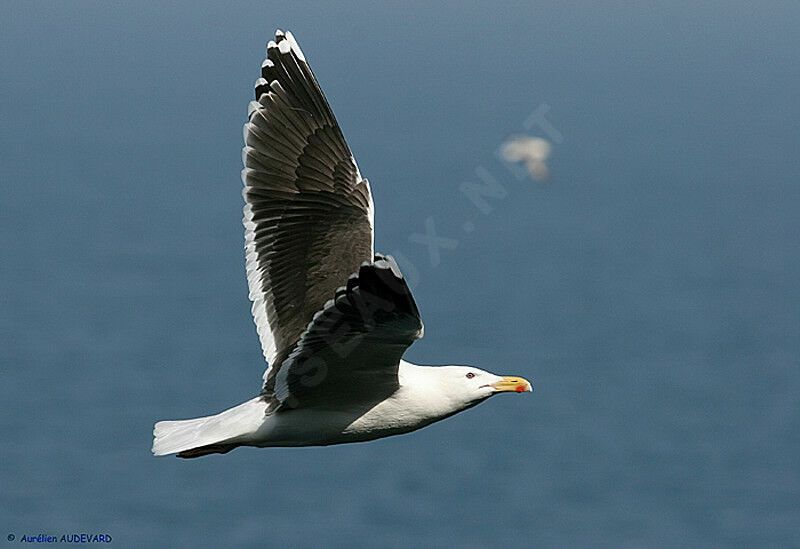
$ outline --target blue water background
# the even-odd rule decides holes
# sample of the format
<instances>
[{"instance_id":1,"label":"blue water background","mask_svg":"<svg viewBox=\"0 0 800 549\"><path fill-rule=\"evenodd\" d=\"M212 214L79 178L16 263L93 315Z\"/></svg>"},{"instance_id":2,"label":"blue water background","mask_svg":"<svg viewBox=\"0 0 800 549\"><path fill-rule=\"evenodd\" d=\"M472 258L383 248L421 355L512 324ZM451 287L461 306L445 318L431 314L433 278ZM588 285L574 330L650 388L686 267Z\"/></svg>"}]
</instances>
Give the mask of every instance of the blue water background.
<instances>
[{"instance_id":1,"label":"blue water background","mask_svg":"<svg viewBox=\"0 0 800 549\"><path fill-rule=\"evenodd\" d=\"M0 400L0 534L111 533L115 546L505 546L798 546L800 537L800 7L796 2L733 2L614 3L477 3L433 7L426 4L207 3L137 4L3 2L0 8ZM322 84L376 199L376 249L396 255L413 285L427 333L406 355L414 362L469 364L534 380L534 395L504 395L414 434L363 444L307 449L248 449L192 461L150 456L152 422L214 413L256 394L264 365L250 314L244 273L240 185L241 128L267 40L277 26L293 30ZM533 183L498 159L495 151L510 136L525 133L553 141L550 183ZM488 173L505 190L481 211L458 189ZM436 260L414 238L431 219L438 234L457 241ZM524 125L535 110L544 108L550 127Z\"/></svg>"}]
</instances>

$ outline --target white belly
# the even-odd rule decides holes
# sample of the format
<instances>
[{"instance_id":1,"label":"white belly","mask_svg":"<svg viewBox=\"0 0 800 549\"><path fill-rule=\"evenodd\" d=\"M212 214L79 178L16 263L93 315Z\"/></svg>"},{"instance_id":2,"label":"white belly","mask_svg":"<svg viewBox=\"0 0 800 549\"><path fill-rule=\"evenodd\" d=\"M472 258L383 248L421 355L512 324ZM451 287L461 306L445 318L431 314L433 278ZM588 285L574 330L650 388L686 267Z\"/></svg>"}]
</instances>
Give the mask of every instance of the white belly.
<instances>
[{"instance_id":1,"label":"white belly","mask_svg":"<svg viewBox=\"0 0 800 549\"><path fill-rule=\"evenodd\" d=\"M446 414L432 413L430 409L415 406L413 401L407 398L402 390L393 396L370 407L346 409L327 409L303 408L275 413L266 417L262 425L247 443L254 446L266 447L271 446L302 446L325 445L372 440L378 438L413 431L442 418Z\"/></svg>"}]
</instances>

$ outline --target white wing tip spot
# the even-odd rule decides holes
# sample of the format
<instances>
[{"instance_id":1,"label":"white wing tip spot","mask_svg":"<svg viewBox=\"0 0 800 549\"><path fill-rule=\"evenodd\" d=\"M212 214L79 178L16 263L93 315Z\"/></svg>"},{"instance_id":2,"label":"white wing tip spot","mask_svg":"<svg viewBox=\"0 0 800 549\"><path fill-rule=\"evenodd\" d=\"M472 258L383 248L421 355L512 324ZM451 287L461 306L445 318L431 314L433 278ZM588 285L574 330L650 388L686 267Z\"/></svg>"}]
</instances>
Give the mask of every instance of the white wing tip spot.
<instances>
[{"instance_id":1,"label":"white wing tip spot","mask_svg":"<svg viewBox=\"0 0 800 549\"><path fill-rule=\"evenodd\" d=\"M306 60L302 51L291 32L287 31L286 34L286 39L289 43L291 48L294 52L298 59L306 63Z\"/></svg>"}]
</instances>

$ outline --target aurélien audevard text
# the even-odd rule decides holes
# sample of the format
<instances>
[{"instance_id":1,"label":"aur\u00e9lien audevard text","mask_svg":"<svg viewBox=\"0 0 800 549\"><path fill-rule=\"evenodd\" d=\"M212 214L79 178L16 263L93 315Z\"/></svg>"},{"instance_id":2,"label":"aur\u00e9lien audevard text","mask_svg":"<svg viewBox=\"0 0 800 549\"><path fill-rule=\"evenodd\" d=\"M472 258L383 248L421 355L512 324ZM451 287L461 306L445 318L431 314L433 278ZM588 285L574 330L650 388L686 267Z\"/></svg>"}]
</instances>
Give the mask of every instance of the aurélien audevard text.
<instances>
[{"instance_id":1,"label":"aur\u00e9lien audevard text","mask_svg":"<svg viewBox=\"0 0 800 549\"><path fill-rule=\"evenodd\" d=\"M113 538L110 534L100 533L95 534L85 533L67 533L69 534L53 535L42 534L34 535L21 535L18 542L29 543L78 543L82 544L89 543L111 543Z\"/></svg>"}]
</instances>

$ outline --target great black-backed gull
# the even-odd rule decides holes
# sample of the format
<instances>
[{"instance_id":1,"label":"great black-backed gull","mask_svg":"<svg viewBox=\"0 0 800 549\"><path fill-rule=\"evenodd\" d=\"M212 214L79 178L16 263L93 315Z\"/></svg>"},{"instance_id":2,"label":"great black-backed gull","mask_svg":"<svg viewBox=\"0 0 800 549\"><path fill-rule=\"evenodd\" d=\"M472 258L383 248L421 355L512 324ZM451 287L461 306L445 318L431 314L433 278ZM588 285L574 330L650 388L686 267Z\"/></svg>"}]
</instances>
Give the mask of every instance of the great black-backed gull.
<instances>
[{"instance_id":1,"label":"great black-backed gull","mask_svg":"<svg viewBox=\"0 0 800 549\"><path fill-rule=\"evenodd\" d=\"M227 452L239 446L309 446L365 441L413 431L473 406L499 392L530 392L531 384L521 377L499 376L470 366L418 366L401 359L407 348L424 333L415 301L393 257L373 253L374 208L368 181L362 178L330 107L292 34L277 31L275 40L269 42L244 131L243 167L246 263L253 317L267 363L260 395L213 416L155 423L152 451L155 455L175 454L185 458Z\"/></svg>"}]
</instances>

